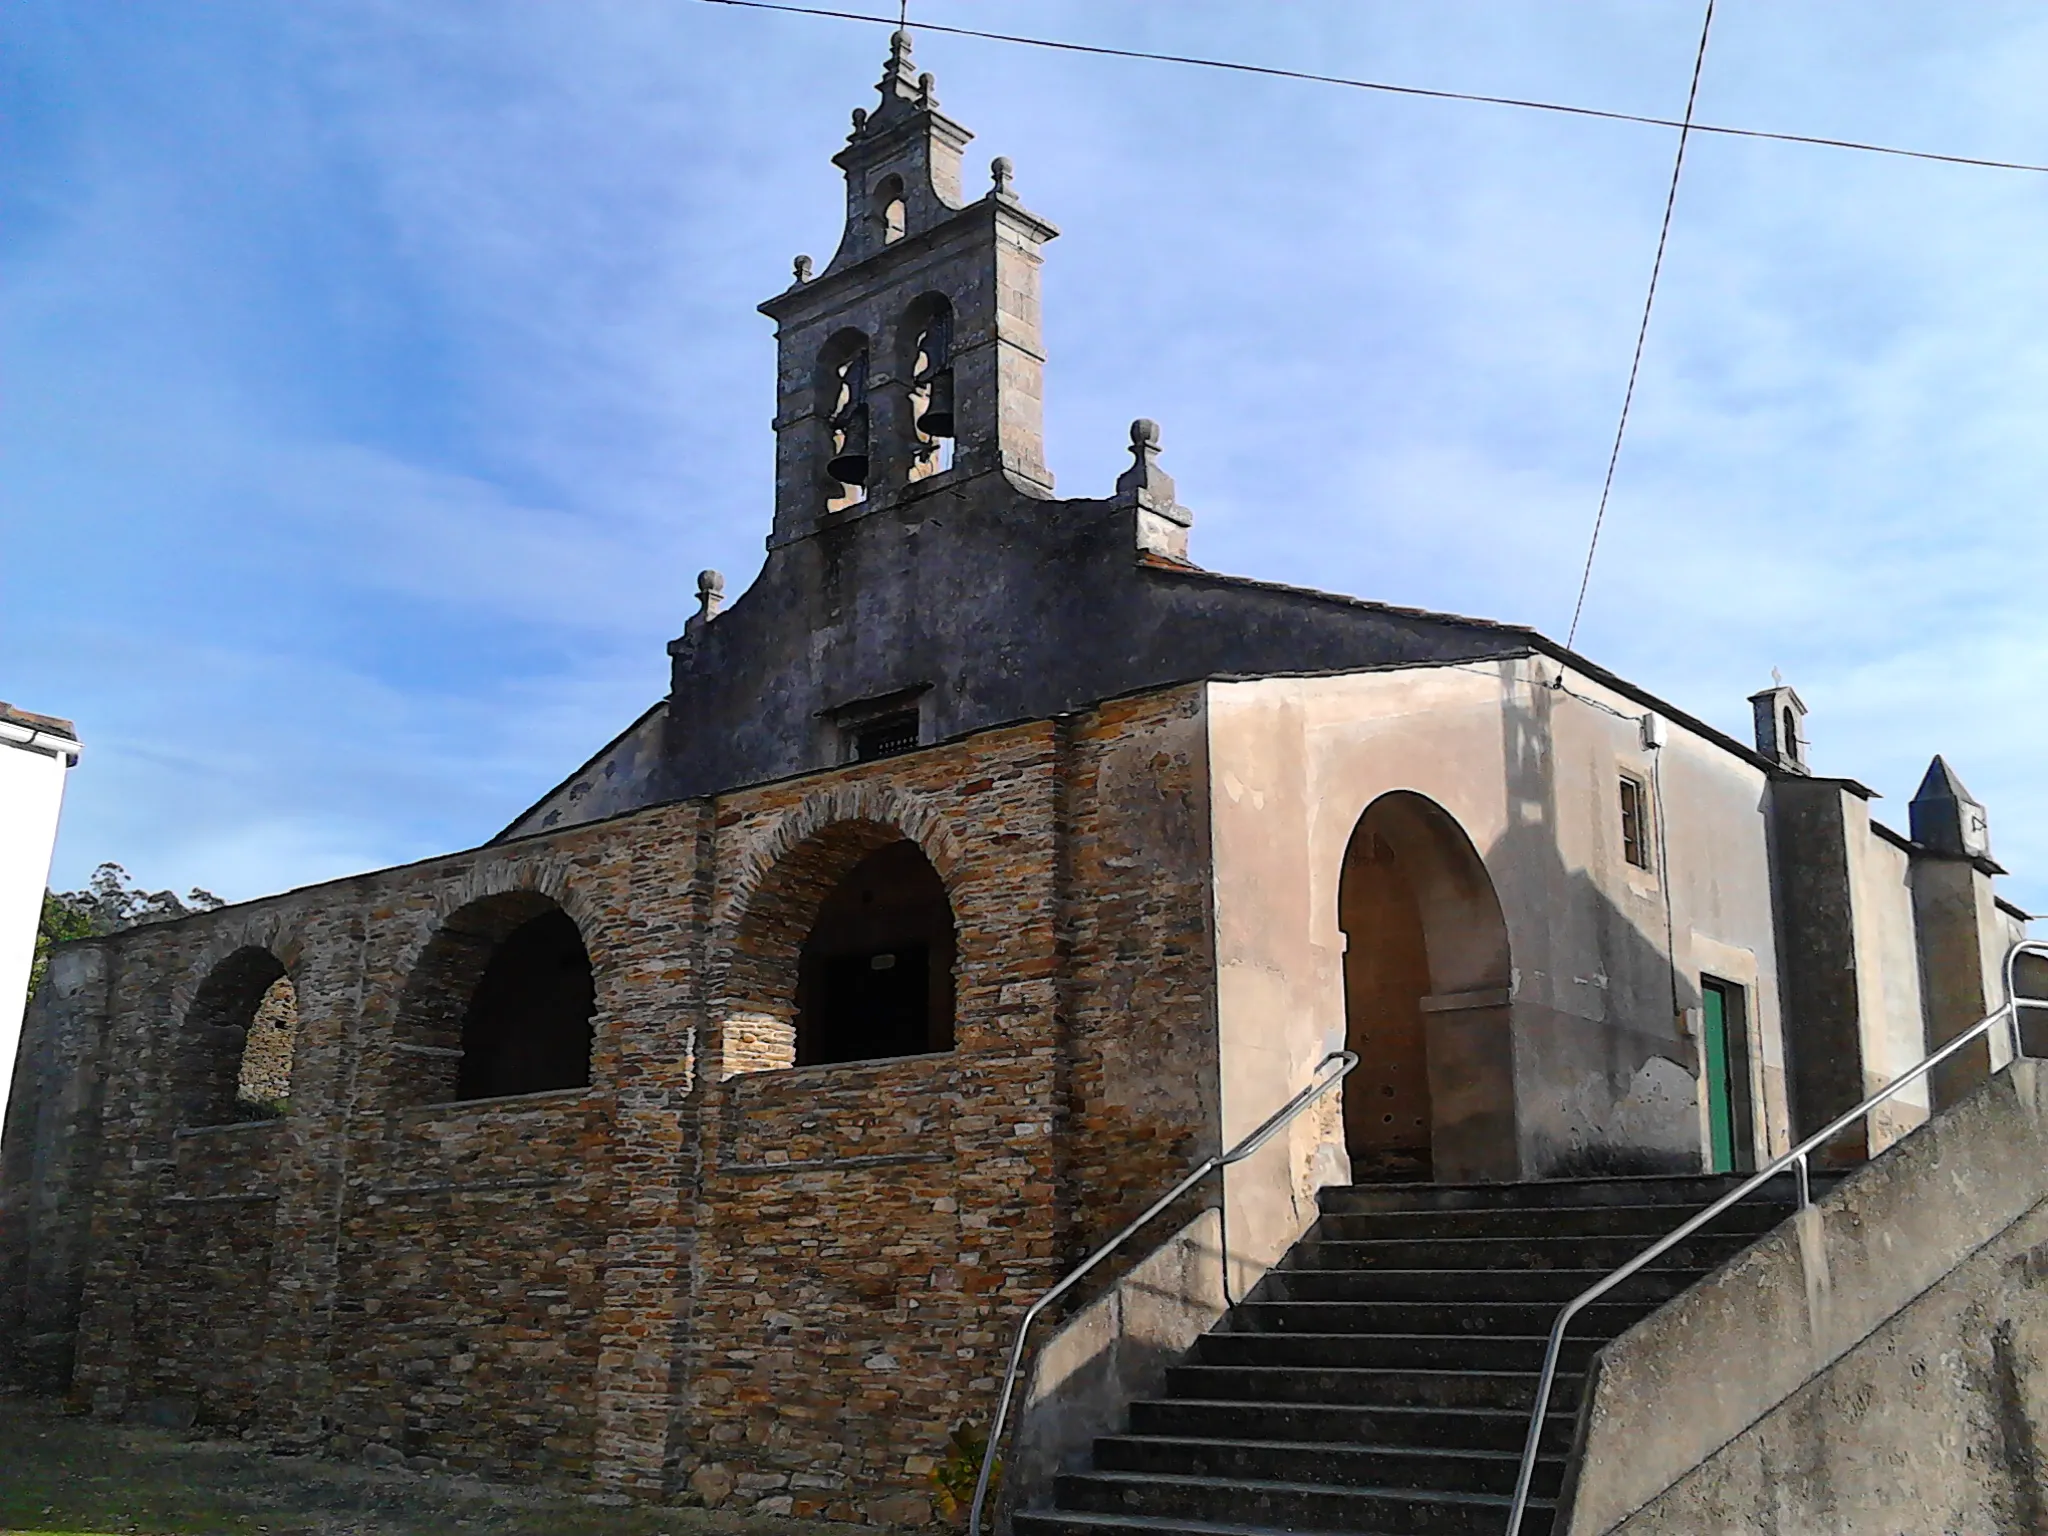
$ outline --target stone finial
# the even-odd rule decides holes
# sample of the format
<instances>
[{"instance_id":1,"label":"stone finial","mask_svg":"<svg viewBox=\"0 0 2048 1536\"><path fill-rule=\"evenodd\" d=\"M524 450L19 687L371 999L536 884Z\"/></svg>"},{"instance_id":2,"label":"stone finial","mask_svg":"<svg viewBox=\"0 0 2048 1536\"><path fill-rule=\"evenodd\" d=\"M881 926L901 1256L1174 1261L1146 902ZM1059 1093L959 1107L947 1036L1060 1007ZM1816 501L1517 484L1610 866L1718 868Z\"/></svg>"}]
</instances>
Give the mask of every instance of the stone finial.
<instances>
[{"instance_id":1,"label":"stone finial","mask_svg":"<svg viewBox=\"0 0 2048 1536\"><path fill-rule=\"evenodd\" d=\"M1158 461L1162 435L1157 423L1149 419L1140 418L1132 422L1130 429L1130 444L1134 462L1119 478L1116 484L1119 495L1134 495L1144 502L1171 505L1175 495L1173 480L1160 469Z\"/></svg>"},{"instance_id":2,"label":"stone finial","mask_svg":"<svg viewBox=\"0 0 2048 1536\"><path fill-rule=\"evenodd\" d=\"M1136 508L1138 545L1139 550L1185 561L1187 552L1187 531L1193 515L1176 501L1174 480L1159 467L1161 432L1156 422L1142 417L1131 424L1130 439L1133 463L1115 482L1118 502Z\"/></svg>"},{"instance_id":3,"label":"stone finial","mask_svg":"<svg viewBox=\"0 0 2048 1536\"><path fill-rule=\"evenodd\" d=\"M937 107L938 103L935 93L935 76L929 72L918 75L918 94L920 107L929 110Z\"/></svg>"},{"instance_id":4,"label":"stone finial","mask_svg":"<svg viewBox=\"0 0 2048 1536\"><path fill-rule=\"evenodd\" d=\"M1961 857L1982 858L1989 857L1988 816L1983 804L1974 798L1942 756L1935 755L1909 807L1910 829L1914 840L1938 852Z\"/></svg>"},{"instance_id":5,"label":"stone finial","mask_svg":"<svg viewBox=\"0 0 2048 1536\"><path fill-rule=\"evenodd\" d=\"M798 284L808 283L813 277L813 260L808 254L799 254L794 258L793 265L794 281ZM712 572L705 574L715 575L718 573Z\"/></svg>"},{"instance_id":6,"label":"stone finial","mask_svg":"<svg viewBox=\"0 0 2048 1536\"><path fill-rule=\"evenodd\" d=\"M877 87L886 105L892 97L913 102L920 100L920 80L912 64L912 39L906 31L898 30L891 34L889 58L885 64L883 76Z\"/></svg>"},{"instance_id":7,"label":"stone finial","mask_svg":"<svg viewBox=\"0 0 2048 1536\"><path fill-rule=\"evenodd\" d=\"M1007 156L998 156L991 163L991 172L994 191L999 196L1013 195L1012 183L1014 172L1013 162Z\"/></svg>"},{"instance_id":8,"label":"stone finial","mask_svg":"<svg viewBox=\"0 0 2048 1536\"><path fill-rule=\"evenodd\" d=\"M724 598L724 577L716 569L707 569L700 572L697 579L698 612L685 623L685 638L694 638L721 610Z\"/></svg>"},{"instance_id":9,"label":"stone finial","mask_svg":"<svg viewBox=\"0 0 2048 1536\"><path fill-rule=\"evenodd\" d=\"M857 135L865 128L869 115L867 109L860 107L856 107L852 110L851 117L853 133Z\"/></svg>"}]
</instances>

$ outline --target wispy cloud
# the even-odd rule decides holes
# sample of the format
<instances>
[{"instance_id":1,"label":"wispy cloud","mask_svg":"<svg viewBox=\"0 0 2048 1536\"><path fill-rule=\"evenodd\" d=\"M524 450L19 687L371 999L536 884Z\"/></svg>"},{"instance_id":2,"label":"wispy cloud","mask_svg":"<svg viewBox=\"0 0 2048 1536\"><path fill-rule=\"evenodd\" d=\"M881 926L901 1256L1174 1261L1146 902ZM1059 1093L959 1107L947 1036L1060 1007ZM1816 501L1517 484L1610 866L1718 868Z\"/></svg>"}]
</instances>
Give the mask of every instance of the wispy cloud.
<instances>
[{"instance_id":1,"label":"wispy cloud","mask_svg":"<svg viewBox=\"0 0 2048 1536\"><path fill-rule=\"evenodd\" d=\"M9 359L0 695L78 717L93 750L73 782L58 878L119 857L152 884L205 884L237 896L462 844L490 832L658 694L697 567L719 565L738 589L757 567L770 497L771 339L753 305L837 238L836 147L882 56L880 29L631 0L520 8L359 0L105 11L27 0L9 31L11 172L0 209L0 341ZM1128 419L1159 418L1205 564L1563 630L1618 404L1672 149L1669 134L925 37L945 104L1017 163L1023 196L1066 229L1048 260L1049 446L1064 492L1098 494L1120 467ZM1987 801L2020 898L2048 906L2048 815L2036 783L2038 523L2048 472L2037 424L2048 406L2048 202L2038 179L1867 160L1823 150L1709 140L1692 152L1642 384L1581 641L1591 654L1735 732L1773 664L1802 688L1822 765L1881 787L1896 820L1929 754L1941 749ZM926 18L1664 113L1681 103L1697 12L1622 2L1099 6L1075 0L918 0ZM2022 150L2048 132L2048 17L2016 0L1955 13L1894 0L1857 9L1723 2L1701 102L1707 118L1993 154Z\"/></svg>"}]
</instances>

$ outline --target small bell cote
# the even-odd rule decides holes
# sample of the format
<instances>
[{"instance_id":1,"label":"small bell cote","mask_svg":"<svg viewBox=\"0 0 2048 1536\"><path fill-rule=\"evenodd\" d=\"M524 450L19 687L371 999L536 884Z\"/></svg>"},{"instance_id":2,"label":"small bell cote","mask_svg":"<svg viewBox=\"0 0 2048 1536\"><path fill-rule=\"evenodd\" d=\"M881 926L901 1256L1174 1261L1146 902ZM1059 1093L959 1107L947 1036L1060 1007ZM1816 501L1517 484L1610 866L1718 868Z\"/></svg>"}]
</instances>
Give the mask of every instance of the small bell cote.
<instances>
[{"instance_id":1,"label":"small bell cote","mask_svg":"<svg viewBox=\"0 0 2048 1536\"><path fill-rule=\"evenodd\" d=\"M1058 230L1025 209L1014 195L1010 162L995 160L987 193L963 202L961 154L973 135L939 110L933 78L913 70L910 38L899 30L892 38L875 108L855 110L847 144L833 159L846 175L846 214L837 250L821 273L806 255L796 259L792 286L760 307L778 326L777 501L771 549L935 488L938 477L1002 472L1027 495L1050 496L1053 479L1043 463L1039 250Z\"/></svg>"},{"instance_id":2,"label":"small bell cote","mask_svg":"<svg viewBox=\"0 0 2048 1536\"><path fill-rule=\"evenodd\" d=\"M1794 690L1777 680L1774 670L1774 686L1749 696L1753 711L1754 731L1757 752L1783 771L1804 774L1810 772L1803 725L1808 710Z\"/></svg>"}]
</instances>

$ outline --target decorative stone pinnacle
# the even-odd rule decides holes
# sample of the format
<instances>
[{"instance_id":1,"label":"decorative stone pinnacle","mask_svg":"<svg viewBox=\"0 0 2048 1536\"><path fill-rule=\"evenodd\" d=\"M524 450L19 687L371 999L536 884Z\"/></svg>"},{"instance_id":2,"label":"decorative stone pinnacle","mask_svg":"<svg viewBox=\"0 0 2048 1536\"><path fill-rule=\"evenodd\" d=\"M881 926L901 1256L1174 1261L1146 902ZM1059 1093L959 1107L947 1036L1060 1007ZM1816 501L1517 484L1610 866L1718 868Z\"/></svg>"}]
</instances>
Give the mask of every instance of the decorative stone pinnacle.
<instances>
[{"instance_id":1,"label":"decorative stone pinnacle","mask_svg":"<svg viewBox=\"0 0 2048 1536\"><path fill-rule=\"evenodd\" d=\"M919 103L921 107L928 110L936 107L938 103L935 94L935 76L927 71L919 75L918 80Z\"/></svg>"},{"instance_id":2,"label":"decorative stone pinnacle","mask_svg":"<svg viewBox=\"0 0 2048 1536\"><path fill-rule=\"evenodd\" d=\"M1161 511L1175 508L1175 483L1158 465L1161 435L1158 423L1141 417L1131 423L1130 440L1134 463L1117 480L1116 489L1120 497L1134 497L1142 505Z\"/></svg>"},{"instance_id":3,"label":"decorative stone pinnacle","mask_svg":"<svg viewBox=\"0 0 2048 1536\"><path fill-rule=\"evenodd\" d=\"M1007 195L1011 194L1014 169L1013 163L1007 156L998 156L991 162L991 173L995 192L1000 195Z\"/></svg>"},{"instance_id":4,"label":"decorative stone pinnacle","mask_svg":"<svg viewBox=\"0 0 2048 1536\"><path fill-rule=\"evenodd\" d=\"M892 97L912 101L920 98L920 82L911 62L912 42L908 32L898 30L891 35L890 53L882 78L877 87L885 106Z\"/></svg>"},{"instance_id":5,"label":"decorative stone pinnacle","mask_svg":"<svg viewBox=\"0 0 2048 1536\"><path fill-rule=\"evenodd\" d=\"M799 254L794 258L793 265L794 280L798 284L804 284L811 280L813 273L813 260L808 254ZM705 572L705 576L717 576L717 572Z\"/></svg>"},{"instance_id":6,"label":"decorative stone pinnacle","mask_svg":"<svg viewBox=\"0 0 2048 1536\"><path fill-rule=\"evenodd\" d=\"M720 610L723 604L724 580L723 574L713 568L700 571L697 581L698 612L687 621L685 627L686 638L693 638Z\"/></svg>"}]
</instances>

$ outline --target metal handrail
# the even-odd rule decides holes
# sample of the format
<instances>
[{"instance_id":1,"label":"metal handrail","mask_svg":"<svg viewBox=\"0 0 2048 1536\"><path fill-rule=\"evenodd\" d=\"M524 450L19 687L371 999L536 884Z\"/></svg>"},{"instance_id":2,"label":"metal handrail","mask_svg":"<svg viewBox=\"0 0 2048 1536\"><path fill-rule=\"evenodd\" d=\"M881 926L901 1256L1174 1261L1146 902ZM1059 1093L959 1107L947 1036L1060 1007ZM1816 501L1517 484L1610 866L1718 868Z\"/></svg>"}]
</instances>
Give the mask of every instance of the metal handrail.
<instances>
[{"instance_id":1,"label":"metal handrail","mask_svg":"<svg viewBox=\"0 0 2048 1536\"><path fill-rule=\"evenodd\" d=\"M979 1536L980 1523L1011 1400L1020 1372L1029 1330L1040 1314L1176 1200L1211 1174L1253 1155L1313 1101L1345 1077L1360 1061L1359 1055L1346 1049L1329 1053L1318 1063L1313 1080L1234 1147L1203 1162L1029 1306L1019 1324L1007 1371L989 1431L966 1528L966 1536ZM1334 1073L1323 1075L1333 1062L1340 1064ZM1228 1247L1222 1256L1227 1278Z\"/></svg>"},{"instance_id":2,"label":"metal handrail","mask_svg":"<svg viewBox=\"0 0 2048 1536\"><path fill-rule=\"evenodd\" d=\"M2017 995L2015 968L2023 953L2048 960L2048 941L2019 941L2009 949L2002 966L2005 999L1998 1008L1882 1088L1567 1303L1550 1331L1506 1528L1509 1536L1517 1536L1528 1505L1542 1432L1565 1334L1572 1320L1584 1308L1790 1167L1794 1170L1800 1209L1811 1204L1809 1161L1813 1152L2003 1022L2009 1025L2014 1059L2024 1054L2019 1011L2024 1008L2048 1009L2048 999L2021 998Z\"/></svg>"}]
</instances>

